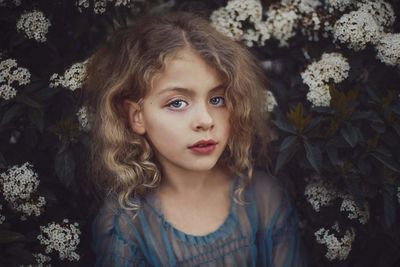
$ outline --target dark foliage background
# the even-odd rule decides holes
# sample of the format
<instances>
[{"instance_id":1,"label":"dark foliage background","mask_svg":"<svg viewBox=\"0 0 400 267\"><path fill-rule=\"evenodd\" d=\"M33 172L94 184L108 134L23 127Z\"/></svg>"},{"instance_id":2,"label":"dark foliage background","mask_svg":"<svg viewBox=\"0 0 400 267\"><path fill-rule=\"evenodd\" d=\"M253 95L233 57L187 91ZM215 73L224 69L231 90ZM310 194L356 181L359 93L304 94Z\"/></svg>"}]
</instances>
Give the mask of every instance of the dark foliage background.
<instances>
[{"instance_id":1,"label":"dark foliage background","mask_svg":"<svg viewBox=\"0 0 400 267\"><path fill-rule=\"evenodd\" d=\"M274 173L288 184L301 218L301 230L309 255L311 266L400 266L400 236L398 188L400 184L400 108L399 93L400 75L399 68L388 66L378 61L371 47L357 53L343 46L335 46L330 38L312 43L299 35L290 42L290 47L279 47L278 42L270 41L264 46L250 48L264 64L269 83L266 87L273 92L278 103L272 114L273 126L278 136L270 145L273 162L270 167ZM43 248L38 241L39 227L50 222L60 222L65 218L78 223L82 232L77 252L81 256L79 261L61 261L53 251L51 265L56 266L91 266L94 260L90 245L90 226L95 210L86 171L88 135L80 129L76 114L81 106L83 93L81 88L73 91L60 87L50 88L49 79L53 73L61 74L74 63L83 61L89 57L97 46L115 29L126 25L138 15L160 9L186 10L200 13L208 17L214 9L227 5L224 0L191 1L135 1L132 8L108 4L106 13L96 14L90 6L79 11L74 1L60 0L25 1L17 6L13 1L0 1L1 60L14 57L20 66L27 68L31 74L31 82L27 85L18 87L16 98L0 101L0 167L3 172L12 166L30 162L39 176L40 184L38 194L46 199L45 211L38 217L32 216L26 222L19 219L20 215L9 208L0 194L0 203L4 207L0 212L6 219L0 226L0 266L14 266L34 264L32 253L43 252ZM330 108L313 108L306 98L308 87L302 81L300 74L314 59L318 59L325 51L340 51L349 61L351 68L349 76L342 84L330 84L332 98ZM365 225L348 218L347 214L339 211L340 202L336 201L319 212L314 211L304 194L309 178L314 177L329 181L342 190L351 193L360 206L366 201L369 205L370 219ZM316 242L314 233L322 227L331 227L337 221L343 229L353 228L356 234L348 259L330 261L325 257L326 247ZM23 12L40 9L51 22L46 42L40 43L26 37L16 30L16 22ZM396 16L400 16L400 3L394 0L390 2L395 10ZM275 1L262 1L265 9ZM393 31L400 32L399 24L397 19ZM310 58L304 56L305 50Z\"/></svg>"}]
</instances>

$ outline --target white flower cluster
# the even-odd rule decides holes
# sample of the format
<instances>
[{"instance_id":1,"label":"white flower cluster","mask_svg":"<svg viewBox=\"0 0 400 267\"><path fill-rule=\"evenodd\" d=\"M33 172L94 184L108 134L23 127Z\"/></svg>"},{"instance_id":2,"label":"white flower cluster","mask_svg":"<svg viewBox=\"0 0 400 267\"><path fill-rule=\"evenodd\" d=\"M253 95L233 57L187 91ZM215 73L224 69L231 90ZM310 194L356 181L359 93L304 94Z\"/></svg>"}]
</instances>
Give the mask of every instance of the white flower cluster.
<instances>
[{"instance_id":1,"label":"white flower cluster","mask_svg":"<svg viewBox=\"0 0 400 267\"><path fill-rule=\"evenodd\" d=\"M297 24L299 17L294 6L290 5L281 4L279 5L271 5L266 13L267 17L266 23L270 33L273 37L279 41L279 46L283 47L288 45L288 40L296 34L296 30Z\"/></svg>"},{"instance_id":2,"label":"white flower cluster","mask_svg":"<svg viewBox=\"0 0 400 267\"><path fill-rule=\"evenodd\" d=\"M44 197L36 197L36 191L39 184L38 175L32 170L33 166L27 162L20 166L16 165L10 168L5 172L0 174L0 189L5 199L9 204L11 208L22 213L21 220L26 220L26 216L30 216L32 215L39 216L46 202Z\"/></svg>"},{"instance_id":3,"label":"white flower cluster","mask_svg":"<svg viewBox=\"0 0 400 267\"><path fill-rule=\"evenodd\" d=\"M356 10L344 15L338 20L336 22L333 29L333 35L334 39L339 41L339 42L347 44L349 48L353 49L357 51L364 49L368 43L374 43L378 40L380 33L380 28L372 15L368 13L361 10Z\"/></svg>"},{"instance_id":4,"label":"white flower cluster","mask_svg":"<svg viewBox=\"0 0 400 267\"><path fill-rule=\"evenodd\" d=\"M31 12L23 14L21 16L17 22L16 26L18 31L22 32L30 39L34 39L38 42L44 42L47 40L47 36L48 30L51 25L50 21L44 16L43 12L35 10Z\"/></svg>"},{"instance_id":5,"label":"white flower cluster","mask_svg":"<svg viewBox=\"0 0 400 267\"><path fill-rule=\"evenodd\" d=\"M300 13L307 14L314 13L314 12L318 7L322 6L322 4L320 0L293 0L293 5L297 7L297 8Z\"/></svg>"},{"instance_id":6,"label":"white flower cluster","mask_svg":"<svg viewBox=\"0 0 400 267\"><path fill-rule=\"evenodd\" d=\"M91 127L90 123L89 122L89 116L87 108L88 107L82 106L78 111L76 114L78 118L78 120L80 124L80 130L87 131L89 131Z\"/></svg>"},{"instance_id":7,"label":"white flower cluster","mask_svg":"<svg viewBox=\"0 0 400 267\"><path fill-rule=\"evenodd\" d=\"M383 0L360 0L354 2L355 10L342 16L339 20L337 20L332 30L333 36L335 40L345 44L350 48L358 51L366 48L368 44L374 45L376 50L378 51L377 58L390 66L399 65L398 46L399 38L397 34L385 33L386 31L390 31L390 27L394 24L396 17L392 6L387 2Z\"/></svg>"},{"instance_id":8,"label":"white flower cluster","mask_svg":"<svg viewBox=\"0 0 400 267\"><path fill-rule=\"evenodd\" d=\"M64 219L62 225L55 223L50 223L46 226L40 226L41 233L37 237L42 245L46 246L45 251L48 255L49 254L54 251L58 252L59 256L61 260L67 259L71 261L75 260L78 261L80 256L75 252L80 241L79 236L81 232L78 227L78 223L68 224L68 219Z\"/></svg>"},{"instance_id":9,"label":"white flower cluster","mask_svg":"<svg viewBox=\"0 0 400 267\"><path fill-rule=\"evenodd\" d=\"M377 58L382 62L388 65L392 66L396 66L396 65L400 66L400 33L389 33L382 35L380 39L377 43L375 47L377 51Z\"/></svg>"},{"instance_id":10,"label":"white flower cluster","mask_svg":"<svg viewBox=\"0 0 400 267\"><path fill-rule=\"evenodd\" d=\"M312 206L315 211L319 212L321 207L327 206L327 205L331 204L332 201L338 197L338 192L334 186L330 182L323 180L319 180L310 183L306 186L304 195L305 195L308 201Z\"/></svg>"},{"instance_id":11,"label":"white flower cluster","mask_svg":"<svg viewBox=\"0 0 400 267\"><path fill-rule=\"evenodd\" d=\"M54 88L55 87L61 86L70 89L71 91L75 91L77 89L82 87L82 85L84 78L86 74L86 61L82 62L73 64L70 68L65 71L63 75L61 75L54 73L50 78L50 87Z\"/></svg>"},{"instance_id":12,"label":"white flower cluster","mask_svg":"<svg viewBox=\"0 0 400 267\"><path fill-rule=\"evenodd\" d=\"M304 195L306 196L307 200L312 206L315 211L319 212L322 207L330 205L335 199L339 198L343 199L340 208L340 212L348 212L348 218L358 220L362 224L366 224L368 221L370 216L368 202L363 203L362 209L357 205L352 195L341 191L336 188L333 184L328 181L320 180L309 182L305 189Z\"/></svg>"},{"instance_id":13,"label":"white flower cluster","mask_svg":"<svg viewBox=\"0 0 400 267\"><path fill-rule=\"evenodd\" d=\"M389 29L393 24L396 18L393 8L389 3L384 0L362 0L356 2L356 7L358 7L358 11L367 13L373 16L373 17L378 25L381 29L381 31Z\"/></svg>"},{"instance_id":14,"label":"white flower cluster","mask_svg":"<svg viewBox=\"0 0 400 267\"><path fill-rule=\"evenodd\" d=\"M2 224L5 220L5 216L0 214L0 224ZM0 203L0 212L2 210L2 206Z\"/></svg>"},{"instance_id":15,"label":"white flower cluster","mask_svg":"<svg viewBox=\"0 0 400 267\"><path fill-rule=\"evenodd\" d=\"M327 253L325 255L327 259L332 260L345 260L350 252L352 247L352 244L355 238L355 232L353 228L346 230L345 234L339 239L337 235L340 234L340 230L337 224L336 224L329 229L322 228L314 233L317 243L321 244L326 245L327 249ZM336 231L336 235L335 234Z\"/></svg>"},{"instance_id":16,"label":"white flower cluster","mask_svg":"<svg viewBox=\"0 0 400 267\"><path fill-rule=\"evenodd\" d=\"M116 6L122 6L120 5L126 6L130 6L131 2L133 2L133 0L94 0L94 12L97 14L101 14L106 12L107 3L110 2L114 2L112 3ZM90 5L90 1L88 0L76 0L75 3L75 4L80 12L82 12L84 8L88 8Z\"/></svg>"},{"instance_id":17,"label":"white flower cluster","mask_svg":"<svg viewBox=\"0 0 400 267\"><path fill-rule=\"evenodd\" d=\"M247 46L251 46L255 43L262 45L271 37L264 22L262 22L262 6L259 0L250 0L246 1L234 0L230 0L225 7L215 10L210 17L212 24L216 29L225 35L237 41L242 40L246 43ZM252 24L254 28L245 28L244 23Z\"/></svg>"},{"instance_id":18,"label":"white flower cluster","mask_svg":"<svg viewBox=\"0 0 400 267\"><path fill-rule=\"evenodd\" d=\"M5 6L9 3L6 2L11 2L16 6L22 5L21 4L22 0L0 0L0 6Z\"/></svg>"},{"instance_id":19,"label":"white flower cluster","mask_svg":"<svg viewBox=\"0 0 400 267\"><path fill-rule=\"evenodd\" d=\"M27 68L18 67L15 59L7 59L0 62L0 98L7 100L11 99L15 97L17 92L14 85L20 85L18 86L29 84L31 75Z\"/></svg>"},{"instance_id":20,"label":"white flower cluster","mask_svg":"<svg viewBox=\"0 0 400 267\"><path fill-rule=\"evenodd\" d=\"M348 77L350 66L347 60L344 56L339 53L334 52L332 53L324 53L319 61L314 62L309 65L305 71L300 74L304 83L308 85L310 90L307 95L307 99L311 102L313 106L321 106L326 107L330 105L331 97L329 91L329 82L339 83Z\"/></svg>"},{"instance_id":21,"label":"white flower cluster","mask_svg":"<svg viewBox=\"0 0 400 267\"><path fill-rule=\"evenodd\" d=\"M353 196L349 194L345 194L343 197L343 201L340 208L340 211L349 212L348 217L350 219L358 219L358 221L362 224L366 224L368 221L370 216L369 211L369 207L367 202L364 202L364 206L363 209L360 209L354 200Z\"/></svg>"},{"instance_id":22,"label":"white flower cluster","mask_svg":"<svg viewBox=\"0 0 400 267\"><path fill-rule=\"evenodd\" d=\"M265 90L264 93L266 101L265 109L264 110L268 112L272 112L275 106L279 105L278 104L272 92L268 90Z\"/></svg>"}]
</instances>

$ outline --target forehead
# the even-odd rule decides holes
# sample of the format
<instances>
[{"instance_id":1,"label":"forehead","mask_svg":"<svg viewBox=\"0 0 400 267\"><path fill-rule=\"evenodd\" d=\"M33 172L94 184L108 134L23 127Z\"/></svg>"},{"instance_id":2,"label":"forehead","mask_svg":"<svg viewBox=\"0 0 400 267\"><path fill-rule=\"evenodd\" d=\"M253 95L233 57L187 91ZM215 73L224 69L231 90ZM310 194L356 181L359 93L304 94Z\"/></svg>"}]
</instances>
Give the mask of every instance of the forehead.
<instances>
[{"instance_id":1,"label":"forehead","mask_svg":"<svg viewBox=\"0 0 400 267\"><path fill-rule=\"evenodd\" d=\"M163 92L167 88L171 88L175 87L186 88L198 91L213 89L222 84L223 82L218 70L204 61L197 53L187 49L183 49L172 55L165 60L164 68L158 73L154 75L151 85L151 93L158 95Z\"/></svg>"}]
</instances>

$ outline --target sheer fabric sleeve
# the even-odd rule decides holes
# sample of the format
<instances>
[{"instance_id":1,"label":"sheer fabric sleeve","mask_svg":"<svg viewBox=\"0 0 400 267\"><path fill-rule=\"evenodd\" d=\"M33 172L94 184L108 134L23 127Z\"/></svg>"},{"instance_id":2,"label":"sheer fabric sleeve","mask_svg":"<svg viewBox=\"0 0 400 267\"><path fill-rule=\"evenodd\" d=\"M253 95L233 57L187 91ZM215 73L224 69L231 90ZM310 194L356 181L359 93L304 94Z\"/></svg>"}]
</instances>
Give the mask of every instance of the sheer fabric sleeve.
<instances>
[{"instance_id":1,"label":"sheer fabric sleeve","mask_svg":"<svg viewBox=\"0 0 400 267\"><path fill-rule=\"evenodd\" d=\"M259 203L259 207L265 207L261 213L260 224L260 230L258 234L260 258L263 262L262 266L285 267L304 267L309 265L302 244L298 226L298 219L296 211L290 200L287 192L278 182L275 177L268 177L260 184L264 184L257 190L263 190L262 197L257 198L265 203Z\"/></svg>"},{"instance_id":2,"label":"sheer fabric sleeve","mask_svg":"<svg viewBox=\"0 0 400 267\"><path fill-rule=\"evenodd\" d=\"M99 212L93 222L92 229L92 236L93 238L92 247L95 253L96 259L95 266L119 267L126 266L133 267L131 266L139 267L150 266L145 262L144 258L139 249L133 241L130 219L127 213L122 210L110 205L105 205Z\"/></svg>"}]
</instances>

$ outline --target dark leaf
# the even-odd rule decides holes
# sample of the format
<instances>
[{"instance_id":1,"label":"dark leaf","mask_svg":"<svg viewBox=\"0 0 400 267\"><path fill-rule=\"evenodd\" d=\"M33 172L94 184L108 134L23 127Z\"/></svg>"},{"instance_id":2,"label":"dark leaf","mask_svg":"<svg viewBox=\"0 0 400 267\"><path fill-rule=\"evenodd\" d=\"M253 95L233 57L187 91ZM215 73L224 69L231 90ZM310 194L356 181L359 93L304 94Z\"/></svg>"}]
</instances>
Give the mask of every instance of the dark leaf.
<instances>
[{"instance_id":1,"label":"dark leaf","mask_svg":"<svg viewBox=\"0 0 400 267\"><path fill-rule=\"evenodd\" d=\"M371 165L367 158L368 157L360 157L358 160L357 165L361 173L365 176L369 176L369 175L371 171Z\"/></svg>"},{"instance_id":2,"label":"dark leaf","mask_svg":"<svg viewBox=\"0 0 400 267\"><path fill-rule=\"evenodd\" d=\"M24 94L17 94L16 101L20 103L22 103L28 106L35 108L43 108L43 105L40 104L31 98Z\"/></svg>"},{"instance_id":3,"label":"dark leaf","mask_svg":"<svg viewBox=\"0 0 400 267\"><path fill-rule=\"evenodd\" d=\"M386 127L384 123L376 123L374 122L369 125L377 132L380 133L384 133L386 131Z\"/></svg>"},{"instance_id":4,"label":"dark leaf","mask_svg":"<svg viewBox=\"0 0 400 267\"><path fill-rule=\"evenodd\" d=\"M276 174L280 171L282 167L284 167L287 162L293 157L299 148L299 146L296 142L295 144L291 146L286 149L279 152L275 168L274 172Z\"/></svg>"},{"instance_id":5,"label":"dark leaf","mask_svg":"<svg viewBox=\"0 0 400 267\"><path fill-rule=\"evenodd\" d=\"M30 109L28 115L29 118L32 122L39 130L41 132L43 132L44 126L44 115L43 110L39 109Z\"/></svg>"},{"instance_id":6,"label":"dark leaf","mask_svg":"<svg viewBox=\"0 0 400 267\"><path fill-rule=\"evenodd\" d=\"M12 231L8 230L0 230L0 243L4 244L5 243L10 243L14 242L23 241L25 240L25 236L17 232Z\"/></svg>"},{"instance_id":7,"label":"dark leaf","mask_svg":"<svg viewBox=\"0 0 400 267\"><path fill-rule=\"evenodd\" d=\"M12 105L11 108L6 111L3 116L1 120L0 127L2 127L6 124L11 121L15 118L22 114L23 108L23 106L19 104L14 104L16 105Z\"/></svg>"},{"instance_id":8,"label":"dark leaf","mask_svg":"<svg viewBox=\"0 0 400 267\"><path fill-rule=\"evenodd\" d=\"M329 159L333 166L338 166L340 162L339 159L338 152L336 147L332 145L327 145L326 147L326 151Z\"/></svg>"},{"instance_id":9,"label":"dark leaf","mask_svg":"<svg viewBox=\"0 0 400 267\"><path fill-rule=\"evenodd\" d=\"M72 153L69 149L65 149L57 154L55 158L55 170L57 175L62 183L68 188L74 178L75 172L75 161Z\"/></svg>"},{"instance_id":10,"label":"dark leaf","mask_svg":"<svg viewBox=\"0 0 400 267\"><path fill-rule=\"evenodd\" d=\"M289 136L287 137L283 140L283 141L280 146L279 151L281 151L285 150L289 148L295 144L297 140L297 136Z\"/></svg>"},{"instance_id":11,"label":"dark leaf","mask_svg":"<svg viewBox=\"0 0 400 267\"><path fill-rule=\"evenodd\" d=\"M346 124L346 126L340 129L341 134L343 137L351 147L355 147L358 142L358 134L356 130L356 128L352 127L350 124Z\"/></svg>"},{"instance_id":12,"label":"dark leaf","mask_svg":"<svg viewBox=\"0 0 400 267\"><path fill-rule=\"evenodd\" d=\"M305 127L304 132L305 133L309 132L310 131L316 127L321 122L322 118L323 117L320 116L313 118L307 126Z\"/></svg>"},{"instance_id":13,"label":"dark leaf","mask_svg":"<svg viewBox=\"0 0 400 267\"><path fill-rule=\"evenodd\" d=\"M400 173L400 165L390 157L383 155L379 153L374 152L370 154L376 159L382 163L387 167L393 171Z\"/></svg>"},{"instance_id":14,"label":"dark leaf","mask_svg":"<svg viewBox=\"0 0 400 267\"><path fill-rule=\"evenodd\" d=\"M312 144L306 141L304 143L304 147L306 152L306 156L309 162L314 169L319 173L321 172L322 158L320 149L317 144Z\"/></svg>"},{"instance_id":15,"label":"dark leaf","mask_svg":"<svg viewBox=\"0 0 400 267\"><path fill-rule=\"evenodd\" d=\"M294 127L288 122L283 119L279 119L281 120L275 120L271 122L276 125L278 128L284 132L294 134L296 133Z\"/></svg>"},{"instance_id":16,"label":"dark leaf","mask_svg":"<svg viewBox=\"0 0 400 267\"><path fill-rule=\"evenodd\" d=\"M396 196L393 192L394 190L397 191L397 190L398 189L391 185L386 185L383 194L383 204L385 224L386 224L388 228L391 228L394 224L396 220L396 203L397 201Z\"/></svg>"}]
</instances>

